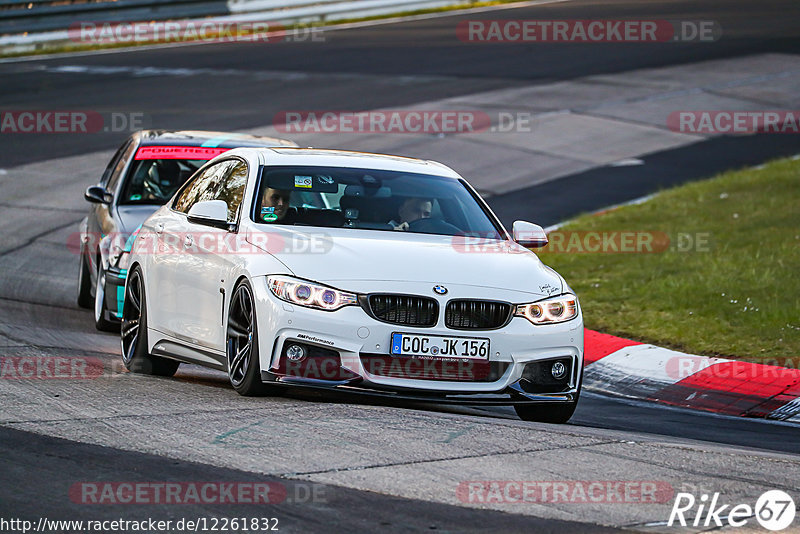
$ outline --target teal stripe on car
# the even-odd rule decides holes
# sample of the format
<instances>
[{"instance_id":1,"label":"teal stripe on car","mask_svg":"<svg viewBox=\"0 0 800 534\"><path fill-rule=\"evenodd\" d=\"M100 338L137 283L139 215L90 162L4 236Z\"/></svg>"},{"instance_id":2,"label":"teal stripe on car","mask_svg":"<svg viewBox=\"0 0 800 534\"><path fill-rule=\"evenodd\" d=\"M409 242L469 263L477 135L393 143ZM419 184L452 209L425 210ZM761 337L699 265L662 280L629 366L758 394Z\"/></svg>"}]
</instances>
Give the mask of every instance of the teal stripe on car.
<instances>
[{"instance_id":1,"label":"teal stripe on car","mask_svg":"<svg viewBox=\"0 0 800 534\"><path fill-rule=\"evenodd\" d=\"M218 147L222 143L231 139L235 139L243 137L243 134L227 134L225 135L216 137L208 140L201 145L201 147L205 147L214 148Z\"/></svg>"}]
</instances>

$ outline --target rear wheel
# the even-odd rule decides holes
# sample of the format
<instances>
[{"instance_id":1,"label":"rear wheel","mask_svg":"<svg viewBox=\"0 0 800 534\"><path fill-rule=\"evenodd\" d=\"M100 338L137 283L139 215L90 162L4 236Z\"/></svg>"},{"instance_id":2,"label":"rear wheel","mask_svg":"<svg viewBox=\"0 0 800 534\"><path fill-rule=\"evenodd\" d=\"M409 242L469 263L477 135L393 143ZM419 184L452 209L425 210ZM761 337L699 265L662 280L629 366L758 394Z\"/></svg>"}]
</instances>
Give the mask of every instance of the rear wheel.
<instances>
[{"instance_id":1,"label":"rear wheel","mask_svg":"<svg viewBox=\"0 0 800 534\"><path fill-rule=\"evenodd\" d=\"M260 371L255 303L251 286L247 280L243 280L236 287L232 296L229 310L226 337L227 369L230 382L234 389L240 394L246 396L256 396L268 394L271 388L261 380Z\"/></svg>"},{"instance_id":2,"label":"rear wheel","mask_svg":"<svg viewBox=\"0 0 800 534\"><path fill-rule=\"evenodd\" d=\"M180 365L178 361L151 355L148 350L146 300L143 280L140 267L136 266L131 273L126 285L121 332L121 343L123 363L128 370L138 373L165 376L173 376Z\"/></svg>"},{"instance_id":3,"label":"rear wheel","mask_svg":"<svg viewBox=\"0 0 800 534\"><path fill-rule=\"evenodd\" d=\"M103 271L102 267L98 267L98 272L95 289L94 308L94 316L96 329L101 331L108 332L118 331L120 327L118 323L107 320L107 315L108 311L106 305L105 286L105 282L107 274Z\"/></svg>"},{"instance_id":4,"label":"rear wheel","mask_svg":"<svg viewBox=\"0 0 800 534\"><path fill-rule=\"evenodd\" d=\"M79 273L77 291L77 303L80 308L90 309L94 305L94 300L91 294L91 281L89 269L86 263L86 253L81 245L81 252L79 255Z\"/></svg>"}]
</instances>

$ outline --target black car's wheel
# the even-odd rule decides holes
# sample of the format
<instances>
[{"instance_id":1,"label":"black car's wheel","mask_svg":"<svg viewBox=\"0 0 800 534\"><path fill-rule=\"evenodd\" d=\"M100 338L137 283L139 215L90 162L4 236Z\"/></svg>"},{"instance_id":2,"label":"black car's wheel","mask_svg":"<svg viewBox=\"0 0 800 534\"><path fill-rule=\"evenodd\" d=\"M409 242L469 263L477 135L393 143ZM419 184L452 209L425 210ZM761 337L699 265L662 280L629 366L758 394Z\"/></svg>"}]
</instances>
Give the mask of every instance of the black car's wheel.
<instances>
[{"instance_id":1,"label":"black car's wheel","mask_svg":"<svg viewBox=\"0 0 800 534\"><path fill-rule=\"evenodd\" d=\"M77 303L80 308L91 309L94 304L94 299L91 293L91 279L88 265L86 263L86 254L82 245L81 248L81 252L79 255L79 273L77 291Z\"/></svg>"},{"instance_id":2,"label":"black car's wheel","mask_svg":"<svg viewBox=\"0 0 800 534\"><path fill-rule=\"evenodd\" d=\"M146 299L144 286L140 267L136 266L131 273L127 282L123 307L123 313L121 331L121 339L122 357L125 367L132 372L164 376L173 376L181 363L177 361L152 355L148 352Z\"/></svg>"},{"instance_id":3,"label":"black car's wheel","mask_svg":"<svg viewBox=\"0 0 800 534\"><path fill-rule=\"evenodd\" d=\"M514 408L517 414L522 420L549 423L565 423L572 417L577 405L577 400L567 404L558 404L552 403L537 405L515 405Z\"/></svg>"},{"instance_id":4,"label":"black car's wheel","mask_svg":"<svg viewBox=\"0 0 800 534\"><path fill-rule=\"evenodd\" d=\"M105 300L105 280L107 275L103 270L102 266L98 266L98 273L96 281L94 303L94 316L96 329L100 331L109 332L118 331L120 327L119 323L108 321L107 316L108 311Z\"/></svg>"},{"instance_id":5,"label":"black car's wheel","mask_svg":"<svg viewBox=\"0 0 800 534\"><path fill-rule=\"evenodd\" d=\"M247 280L243 280L236 287L232 295L229 311L226 338L227 366L229 379L234 389L240 394L246 396L264 395L270 392L270 387L261 380L260 372L255 304L251 286Z\"/></svg>"}]
</instances>

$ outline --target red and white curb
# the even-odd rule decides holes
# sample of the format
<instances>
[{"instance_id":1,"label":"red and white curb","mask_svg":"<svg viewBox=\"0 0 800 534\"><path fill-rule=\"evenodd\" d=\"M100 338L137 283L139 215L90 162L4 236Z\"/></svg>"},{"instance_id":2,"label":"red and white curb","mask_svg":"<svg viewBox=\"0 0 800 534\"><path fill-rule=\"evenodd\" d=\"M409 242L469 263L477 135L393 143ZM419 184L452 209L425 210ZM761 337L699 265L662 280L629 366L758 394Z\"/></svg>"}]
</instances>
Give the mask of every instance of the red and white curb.
<instances>
[{"instance_id":1,"label":"red and white curb","mask_svg":"<svg viewBox=\"0 0 800 534\"><path fill-rule=\"evenodd\" d=\"M586 329L585 337L584 387L593 391L730 415L772 419L800 423L800 370L768 365L687 354Z\"/></svg>"}]
</instances>

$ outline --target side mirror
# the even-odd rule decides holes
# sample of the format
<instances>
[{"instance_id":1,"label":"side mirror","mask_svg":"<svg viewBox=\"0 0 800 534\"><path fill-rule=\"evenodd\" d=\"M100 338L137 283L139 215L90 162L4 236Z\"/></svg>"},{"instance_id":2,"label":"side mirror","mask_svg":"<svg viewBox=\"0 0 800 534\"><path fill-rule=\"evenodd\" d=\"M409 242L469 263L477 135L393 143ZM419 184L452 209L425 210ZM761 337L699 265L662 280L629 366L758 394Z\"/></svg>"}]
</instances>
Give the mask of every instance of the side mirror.
<instances>
[{"instance_id":1,"label":"side mirror","mask_svg":"<svg viewBox=\"0 0 800 534\"><path fill-rule=\"evenodd\" d=\"M528 248L540 248L548 245L548 238L545 232L541 226L525 221L515 221L513 224L513 239L522 246Z\"/></svg>"},{"instance_id":2,"label":"side mirror","mask_svg":"<svg viewBox=\"0 0 800 534\"><path fill-rule=\"evenodd\" d=\"M95 185L87 188L84 194L85 201L86 200L93 203L110 205L114 196L101 186Z\"/></svg>"},{"instance_id":3,"label":"side mirror","mask_svg":"<svg viewBox=\"0 0 800 534\"><path fill-rule=\"evenodd\" d=\"M228 210L227 203L222 200L211 200L209 201L202 201L195 204L191 207L188 213L188 221L193 223L220 228L228 230L229 224L227 220Z\"/></svg>"}]
</instances>

